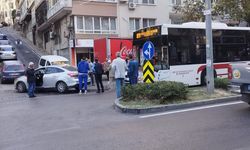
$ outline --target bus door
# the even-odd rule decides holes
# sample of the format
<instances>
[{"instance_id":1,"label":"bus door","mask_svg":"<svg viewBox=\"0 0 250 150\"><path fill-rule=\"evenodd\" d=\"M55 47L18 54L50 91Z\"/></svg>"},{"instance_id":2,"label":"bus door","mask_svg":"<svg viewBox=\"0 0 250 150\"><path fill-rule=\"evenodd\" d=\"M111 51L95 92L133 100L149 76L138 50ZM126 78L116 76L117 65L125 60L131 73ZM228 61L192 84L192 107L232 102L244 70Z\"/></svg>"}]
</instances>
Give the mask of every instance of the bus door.
<instances>
[{"instance_id":1,"label":"bus door","mask_svg":"<svg viewBox=\"0 0 250 150\"><path fill-rule=\"evenodd\" d=\"M157 47L155 50L155 56L153 61L155 62L155 66L154 64L155 70L155 81L166 81L170 79L169 61L169 57L168 48L167 46L162 46L162 47L158 49Z\"/></svg>"}]
</instances>

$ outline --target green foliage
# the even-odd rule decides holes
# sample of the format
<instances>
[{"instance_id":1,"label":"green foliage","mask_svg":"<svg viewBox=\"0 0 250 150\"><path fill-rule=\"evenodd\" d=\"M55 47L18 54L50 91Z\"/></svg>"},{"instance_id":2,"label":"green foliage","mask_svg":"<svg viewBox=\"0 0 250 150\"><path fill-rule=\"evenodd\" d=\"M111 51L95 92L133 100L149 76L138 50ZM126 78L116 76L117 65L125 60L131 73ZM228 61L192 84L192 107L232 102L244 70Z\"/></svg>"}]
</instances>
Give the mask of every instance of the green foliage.
<instances>
[{"instance_id":1,"label":"green foliage","mask_svg":"<svg viewBox=\"0 0 250 150\"><path fill-rule=\"evenodd\" d=\"M157 82L152 84L148 84L144 83L131 86L132 85L130 85L123 87L122 91L123 95L123 99L126 101L142 100L159 101L159 103L163 104L171 102L177 100L183 100L187 98L188 88L183 83L167 81L163 81L161 82Z\"/></svg>"},{"instance_id":2,"label":"green foliage","mask_svg":"<svg viewBox=\"0 0 250 150\"><path fill-rule=\"evenodd\" d=\"M222 0L218 1L214 7L214 13L217 15L223 16L224 18L224 15L228 15L231 17L228 19L239 20L241 18L242 18L243 9L241 7L238 1L234 0Z\"/></svg>"},{"instance_id":3,"label":"green foliage","mask_svg":"<svg viewBox=\"0 0 250 150\"><path fill-rule=\"evenodd\" d=\"M221 79L222 78L217 78L213 81L215 81L215 88L219 88L227 90L228 88L229 83L229 79L225 78Z\"/></svg>"},{"instance_id":4,"label":"green foliage","mask_svg":"<svg viewBox=\"0 0 250 150\"><path fill-rule=\"evenodd\" d=\"M183 16L183 20L184 22L195 21L204 21L205 19L205 15L204 17L203 12L205 9L204 4L205 3L200 0L185 0L183 3L185 4L182 6L180 5L175 7L176 12L180 12Z\"/></svg>"}]
</instances>

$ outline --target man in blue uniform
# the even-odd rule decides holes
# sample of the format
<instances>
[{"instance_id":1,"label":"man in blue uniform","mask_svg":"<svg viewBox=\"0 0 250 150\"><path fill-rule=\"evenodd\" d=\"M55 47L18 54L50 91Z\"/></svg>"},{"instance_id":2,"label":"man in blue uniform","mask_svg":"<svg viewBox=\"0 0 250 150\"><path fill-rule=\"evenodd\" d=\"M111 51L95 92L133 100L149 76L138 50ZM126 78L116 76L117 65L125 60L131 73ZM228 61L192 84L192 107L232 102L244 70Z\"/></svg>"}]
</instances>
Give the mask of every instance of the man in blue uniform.
<instances>
[{"instance_id":1,"label":"man in blue uniform","mask_svg":"<svg viewBox=\"0 0 250 150\"><path fill-rule=\"evenodd\" d=\"M86 59L81 59L81 60L78 65L78 71L79 87L79 94L82 94L82 83L84 80L84 94L88 93L87 92L87 85L88 77L89 65Z\"/></svg>"},{"instance_id":2,"label":"man in blue uniform","mask_svg":"<svg viewBox=\"0 0 250 150\"><path fill-rule=\"evenodd\" d=\"M131 53L129 56L130 61L129 59L128 69L128 73L129 79L131 85L137 84L138 80L138 74L139 64L137 60L136 61Z\"/></svg>"}]
</instances>

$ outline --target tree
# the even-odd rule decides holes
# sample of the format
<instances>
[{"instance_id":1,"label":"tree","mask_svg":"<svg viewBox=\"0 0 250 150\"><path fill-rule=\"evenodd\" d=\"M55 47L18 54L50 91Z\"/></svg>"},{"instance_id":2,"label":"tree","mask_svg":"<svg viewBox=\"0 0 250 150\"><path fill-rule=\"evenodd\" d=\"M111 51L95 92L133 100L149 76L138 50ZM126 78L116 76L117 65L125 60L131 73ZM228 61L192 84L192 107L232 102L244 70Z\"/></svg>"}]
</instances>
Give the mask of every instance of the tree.
<instances>
[{"instance_id":1,"label":"tree","mask_svg":"<svg viewBox=\"0 0 250 150\"><path fill-rule=\"evenodd\" d=\"M223 18L239 21L241 20L242 16L242 10L241 5L238 0L219 0L214 7L214 15L221 16Z\"/></svg>"},{"instance_id":2,"label":"tree","mask_svg":"<svg viewBox=\"0 0 250 150\"><path fill-rule=\"evenodd\" d=\"M250 24L250 1L248 0L242 0L243 15L243 19L248 23L249 26Z\"/></svg>"},{"instance_id":3,"label":"tree","mask_svg":"<svg viewBox=\"0 0 250 150\"><path fill-rule=\"evenodd\" d=\"M204 21L205 17L203 13L203 12L205 9L204 2L200 0L186 0L183 2L184 4L185 5L181 6L180 5L175 7L174 8L176 12L180 12L181 13L183 17L182 18L184 22L193 21Z\"/></svg>"}]
</instances>

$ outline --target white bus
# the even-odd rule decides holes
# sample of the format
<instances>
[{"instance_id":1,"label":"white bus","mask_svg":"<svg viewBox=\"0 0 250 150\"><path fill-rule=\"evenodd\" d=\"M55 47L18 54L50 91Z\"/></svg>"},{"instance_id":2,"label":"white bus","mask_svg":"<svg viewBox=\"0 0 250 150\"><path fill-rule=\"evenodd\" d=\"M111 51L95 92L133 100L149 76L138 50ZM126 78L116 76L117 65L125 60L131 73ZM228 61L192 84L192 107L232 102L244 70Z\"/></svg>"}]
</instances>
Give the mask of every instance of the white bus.
<instances>
[{"instance_id":1,"label":"white bus","mask_svg":"<svg viewBox=\"0 0 250 150\"><path fill-rule=\"evenodd\" d=\"M147 41L151 41L155 47L155 55L152 61L153 61L155 68L155 80L158 81L164 80L169 81L175 81L182 82L191 86L196 85L205 84L206 68L206 48L205 27L205 23L201 22L190 22L188 23L184 23L180 25L166 24L145 28L134 32L133 39L133 44L136 55L141 65L143 64L144 59L142 53L143 44ZM250 28L246 27L229 27L225 24L221 23L212 23L213 35L213 43L214 65L214 76L220 78L231 78L230 62L250 60Z\"/></svg>"}]
</instances>

